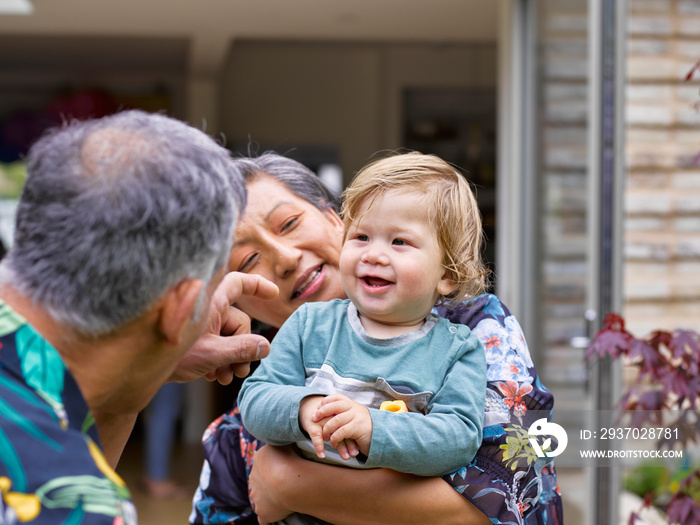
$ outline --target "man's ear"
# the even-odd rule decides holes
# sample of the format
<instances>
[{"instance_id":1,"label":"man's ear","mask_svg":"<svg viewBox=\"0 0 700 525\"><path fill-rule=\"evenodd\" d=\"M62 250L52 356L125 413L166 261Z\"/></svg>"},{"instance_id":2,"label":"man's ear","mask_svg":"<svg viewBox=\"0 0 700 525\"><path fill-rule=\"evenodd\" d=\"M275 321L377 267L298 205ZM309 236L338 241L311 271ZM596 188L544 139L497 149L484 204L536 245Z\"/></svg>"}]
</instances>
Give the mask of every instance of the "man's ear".
<instances>
[{"instance_id":1,"label":"man's ear","mask_svg":"<svg viewBox=\"0 0 700 525\"><path fill-rule=\"evenodd\" d=\"M161 308L159 328L164 338L171 344L175 346L179 344L182 334L184 330L192 320L197 306L198 299L204 288L204 284L202 280L198 279L185 279L167 291L161 302Z\"/></svg>"}]
</instances>

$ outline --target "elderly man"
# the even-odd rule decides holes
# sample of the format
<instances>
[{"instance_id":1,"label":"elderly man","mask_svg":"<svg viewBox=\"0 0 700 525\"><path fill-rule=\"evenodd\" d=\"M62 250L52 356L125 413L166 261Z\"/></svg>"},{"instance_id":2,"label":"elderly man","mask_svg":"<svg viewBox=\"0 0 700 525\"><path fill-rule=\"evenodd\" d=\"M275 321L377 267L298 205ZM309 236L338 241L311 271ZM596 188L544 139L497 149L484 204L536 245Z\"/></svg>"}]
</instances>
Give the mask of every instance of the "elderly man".
<instances>
[{"instance_id":1,"label":"elderly man","mask_svg":"<svg viewBox=\"0 0 700 525\"><path fill-rule=\"evenodd\" d=\"M244 376L250 361L267 355L270 346L262 337L249 334L247 322L230 306L242 293L271 298L277 293L275 286L253 275L225 274L235 223L245 203L245 188L226 150L198 130L165 116L129 111L99 120L71 124L39 140L27 157L28 176L18 208L14 243L0 268L0 523L34 523L129 524L137 521L128 490L109 465L115 466L138 414L166 381L188 381L202 376L228 383L234 374Z\"/></svg>"}]
</instances>

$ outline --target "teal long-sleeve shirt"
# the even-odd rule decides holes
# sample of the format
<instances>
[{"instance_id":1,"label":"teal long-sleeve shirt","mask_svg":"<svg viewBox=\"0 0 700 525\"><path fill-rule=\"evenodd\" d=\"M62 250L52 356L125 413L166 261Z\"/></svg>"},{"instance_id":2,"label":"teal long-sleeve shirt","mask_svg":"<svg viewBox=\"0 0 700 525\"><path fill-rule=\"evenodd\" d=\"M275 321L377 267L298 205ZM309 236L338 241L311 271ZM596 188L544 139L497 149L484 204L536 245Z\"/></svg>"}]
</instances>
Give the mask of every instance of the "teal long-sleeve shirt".
<instances>
[{"instance_id":1,"label":"teal long-sleeve shirt","mask_svg":"<svg viewBox=\"0 0 700 525\"><path fill-rule=\"evenodd\" d=\"M431 314L420 329L391 339L376 339L367 334L361 324L355 307L347 300L335 300L325 303L308 303L300 307L282 327L274 338L270 354L244 383L239 396L239 405L244 425L256 438L274 445L309 442L298 422L299 404L306 396L339 393L369 407L374 429L369 454L358 462L336 461L341 464L366 468L382 467L423 476L438 476L453 472L471 461L481 443L486 383L486 365L484 347L466 326L453 324L445 319ZM405 400L410 412L400 413L378 410L382 401L397 399Z\"/></svg>"}]
</instances>

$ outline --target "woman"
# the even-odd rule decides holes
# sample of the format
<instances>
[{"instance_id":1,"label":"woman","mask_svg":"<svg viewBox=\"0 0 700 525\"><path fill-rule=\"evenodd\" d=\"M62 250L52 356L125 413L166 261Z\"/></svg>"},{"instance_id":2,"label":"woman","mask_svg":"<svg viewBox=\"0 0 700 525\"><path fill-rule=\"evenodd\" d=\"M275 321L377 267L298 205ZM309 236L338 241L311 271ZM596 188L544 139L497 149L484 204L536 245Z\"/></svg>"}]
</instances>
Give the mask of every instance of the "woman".
<instances>
[{"instance_id":1,"label":"woman","mask_svg":"<svg viewBox=\"0 0 700 525\"><path fill-rule=\"evenodd\" d=\"M473 462L456 472L442 478L421 478L384 469L356 470L310 462L298 457L291 448L261 447L240 425L236 409L213 422L203 439L206 459L190 522L194 523L255 523L244 489L250 474L250 495L262 522L281 520L293 512L310 515L334 523L481 523L557 524L562 522L561 501L552 464L536 458L532 450L519 447L532 421L548 416L554 402L551 395L538 380L518 322L494 295L481 295L451 312L440 308L438 314L470 327L487 349L488 379L484 440ZM245 212L238 225L229 263L230 270L258 274L274 282L281 292L271 301L243 297L236 305L250 316L272 327L279 327L303 302L328 300L345 296L340 284L338 263L343 231L335 199L315 175L299 163L269 152L259 157L236 160L247 181L248 198ZM253 453L256 465L250 473Z\"/></svg>"}]
</instances>

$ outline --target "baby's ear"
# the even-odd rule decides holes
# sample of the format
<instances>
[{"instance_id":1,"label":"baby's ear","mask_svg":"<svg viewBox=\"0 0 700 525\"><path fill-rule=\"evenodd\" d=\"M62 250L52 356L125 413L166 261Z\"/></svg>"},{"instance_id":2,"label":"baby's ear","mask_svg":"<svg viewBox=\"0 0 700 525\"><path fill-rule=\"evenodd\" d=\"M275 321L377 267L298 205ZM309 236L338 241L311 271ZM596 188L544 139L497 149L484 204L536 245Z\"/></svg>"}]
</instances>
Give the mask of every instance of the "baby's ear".
<instances>
[{"instance_id":1,"label":"baby's ear","mask_svg":"<svg viewBox=\"0 0 700 525\"><path fill-rule=\"evenodd\" d=\"M446 297L450 295L458 287L458 283L453 280L452 272L446 271L443 276L441 280L438 282L436 290L442 297Z\"/></svg>"}]
</instances>

